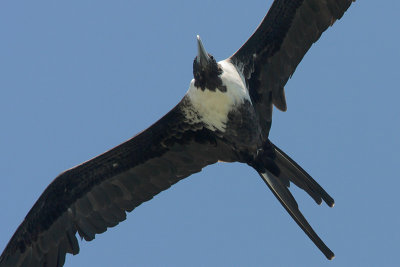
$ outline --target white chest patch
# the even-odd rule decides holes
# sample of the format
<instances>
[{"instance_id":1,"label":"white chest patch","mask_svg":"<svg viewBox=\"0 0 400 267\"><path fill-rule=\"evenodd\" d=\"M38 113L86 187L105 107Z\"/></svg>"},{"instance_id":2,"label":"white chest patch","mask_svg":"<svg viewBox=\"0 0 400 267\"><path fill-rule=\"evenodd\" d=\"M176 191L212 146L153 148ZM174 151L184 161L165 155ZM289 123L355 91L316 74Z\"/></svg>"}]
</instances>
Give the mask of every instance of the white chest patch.
<instances>
[{"instance_id":1,"label":"white chest patch","mask_svg":"<svg viewBox=\"0 0 400 267\"><path fill-rule=\"evenodd\" d=\"M228 115L231 110L243 103L245 99L251 101L243 79L235 67L228 61L225 60L218 62L224 72L220 76L224 85L226 86L227 90L225 93L218 90L212 91L205 89L204 91L194 86L194 80L191 81L189 89L186 95L189 99L192 106L186 110L186 117L191 120L201 120L209 130L218 130L224 132L226 128L226 124L228 120ZM196 112L199 118L195 119L195 114Z\"/></svg>"}]
</instances>

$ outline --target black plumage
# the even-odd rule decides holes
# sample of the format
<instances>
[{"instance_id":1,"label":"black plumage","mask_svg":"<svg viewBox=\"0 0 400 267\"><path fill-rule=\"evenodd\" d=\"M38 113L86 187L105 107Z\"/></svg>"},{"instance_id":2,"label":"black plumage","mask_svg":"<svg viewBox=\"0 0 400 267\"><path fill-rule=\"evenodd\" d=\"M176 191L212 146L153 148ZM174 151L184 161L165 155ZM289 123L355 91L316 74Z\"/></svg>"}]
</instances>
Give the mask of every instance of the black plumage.
<instances>
[{"instance_id":1,"label":"black plumage","mask_svg":"<svg viewBox=\"0 0 400 267\"><path fill-rule=\"evenodd\" d=\"M226 61L234 66L243 77L249 99L245 99L227 113L227 121L221 124L222 128L209 124L193 106L193 100L188 94L166 115L150 127L124 143L84 163L62 173L50 184L36 202L14 234L0 257L0 267L11 266L63 266L66 253L77 254L79 250L76 233L89 242L97 235L125 220L128 212L187 176L200 171L203 167L221 161L232 162L237 161L245 163L257 170L262 178L292 217L325 255L330 260L334 255L313 230L299 210L296 202L288 189L290 181L303 189L319 204L324 201L331 207L335 202L318 183L293 160L268 139L272 118L273 105L282 110L286 110L284 86L309 48L335 20L340 19L353 0L276 0L256 31L244 45ZM227 94L230 88L223 84L221 77L224 71L211 55L202 66L194 62L194 86L202 91Z\"/></svg>"}]
</instances>

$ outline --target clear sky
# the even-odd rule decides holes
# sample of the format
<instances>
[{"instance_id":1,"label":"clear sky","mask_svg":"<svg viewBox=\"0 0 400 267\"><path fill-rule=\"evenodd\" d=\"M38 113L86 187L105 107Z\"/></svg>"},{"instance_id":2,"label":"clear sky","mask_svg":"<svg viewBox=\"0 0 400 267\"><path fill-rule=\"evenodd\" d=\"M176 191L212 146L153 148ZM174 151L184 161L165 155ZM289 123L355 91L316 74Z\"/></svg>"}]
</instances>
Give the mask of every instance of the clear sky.
<instances>
[{"instance_id":1,"label":"clear sky","mask_svg":"<svg viewBox=\"0 0 400 267\"><path fill-rule=\"evenodd\" d=\"M398 264L400 215L398 206L399 184L400 116L399 63L400 59L398 13L400 6L399 1L357 1L341 19L310 50L285 88L289 110L285 113L275 111L270 138L307 170L336 200L336 207L318 206L301 190L291 187L302 211L316 231L337 256L329 263L281 206L255 171L244 164L216 164L184 180L133 211L126 221L89 242L80 242L81 252L76 256L67 256L66 266L324 266L392 266ZM272 1L213 1L89 1L0 1L0 174L0 252L44 189L60 172L89 159L124 141L150 125L173 107L185 93L192 78L192 62L196 52L196 34L200 34L207 50L220 60L229 56L239 48L255 29L269 8Z\"/></svg>"}]
</instances>

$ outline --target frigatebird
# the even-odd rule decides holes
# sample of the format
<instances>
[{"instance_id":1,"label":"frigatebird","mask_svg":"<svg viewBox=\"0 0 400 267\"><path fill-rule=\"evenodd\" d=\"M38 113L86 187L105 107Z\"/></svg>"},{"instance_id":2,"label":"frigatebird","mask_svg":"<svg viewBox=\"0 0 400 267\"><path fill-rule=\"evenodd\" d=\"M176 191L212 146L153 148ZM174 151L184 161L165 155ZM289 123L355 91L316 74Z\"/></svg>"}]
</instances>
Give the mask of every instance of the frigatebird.
<instances>
[{"instance_id":1,"label":"frigatebird","mask_svg":"<svg viewBox=\"0 0 400 267\"><path fill-rule=\"evenodd\" d=\"M197 37L198 52L193 62L194 79L190 82L189 89L182 99L171 111L150 127L124 143L92 159L62 173L50 184L36 202L14 234L0 257L0 266L63 266L66 253L77 254L79 250L76 234L88 241L92 240L99 234L125 220L127 213L172 185L207 166L220 161L245 163L254 168L291 216L329 260L335 256L314 231L299 210L296 201L288 189L290 182L305 190L319 205L324 201L329 206L334 206L334 200L312 177L284 152L269 140L273 107L286 111L284 87L307 51L326 29L343 16L353 0L275 0L267 14L257 29L244 45L230 57L218 62L205 49L201 40Z\"/></svg>"}]
</instances>

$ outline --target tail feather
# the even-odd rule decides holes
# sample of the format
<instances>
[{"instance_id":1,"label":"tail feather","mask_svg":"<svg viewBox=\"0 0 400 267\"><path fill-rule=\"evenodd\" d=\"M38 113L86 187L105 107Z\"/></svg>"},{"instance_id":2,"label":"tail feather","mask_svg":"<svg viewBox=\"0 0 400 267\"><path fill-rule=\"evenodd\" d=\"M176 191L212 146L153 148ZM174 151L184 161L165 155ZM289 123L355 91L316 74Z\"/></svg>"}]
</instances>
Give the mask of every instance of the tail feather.
<instances>
[{"instance_id":1,"label":"tail feather","mask_svg":"<svg viewBox=\"0 0 400 267\"><path fill-rule=\"evenodd\" d=\"M283 151L273 144L273 149L274 147L276 157L273 161L276 163L280 170L279 178L285 180L289 180L304 190L319 204L321 204L323 199L329 207L334 207L334 199L301 167L285 153Z\"/></svg>"},{"instance_id":2,"label":"tail feather","mask_svg":"<svg viewBox=\"0 0 400 267\"><path fill-rule=\"evenodd\" d=\"M325 244L315 232L302 214L295 199L289 190L290 181L292 182L304 190L320 205L324 200L329 206L333 207L334 203L333 199L310 175L285 153L269 141L264 146L264 153L258 156L252 166L257 170L261 177L273 193L290 215L306 234L328 259L334 259L334 254Z\"/></svg>"},{"instance_id":3,"label":"tail feather","mask_svg":"<svg viewBox=\"0 0 400 267\"><path fill-rule=\"evenodd\" d=\"M277 177L267 170L263 173L259 172L260 176L265 182L283 206L288 212L291 216L302 229L322 252L326 257L330 260L334 258L334 254L325 244L319 237L312 228L307 221L298 208L298 205L294 198L286 186L282 183L281 179Z\"/></svg>"}]
</instances>

